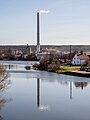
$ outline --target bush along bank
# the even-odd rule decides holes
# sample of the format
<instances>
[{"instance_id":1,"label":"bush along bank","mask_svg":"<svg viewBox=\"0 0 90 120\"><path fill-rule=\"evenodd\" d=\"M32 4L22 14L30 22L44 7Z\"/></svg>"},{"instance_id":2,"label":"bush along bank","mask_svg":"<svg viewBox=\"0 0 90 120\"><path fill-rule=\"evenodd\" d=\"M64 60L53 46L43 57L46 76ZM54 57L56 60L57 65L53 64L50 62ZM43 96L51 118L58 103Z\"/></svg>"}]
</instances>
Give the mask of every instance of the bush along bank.
<instances>
[{"instance_id":1,"label":"bush along bank","mask_svg":"<svg viewBox=\"0 0 90 120\"><path fill-rule=\"evenodd\" d=\"M35 69L48 71L49 72L62 73L70 72L75 71L79 71L80 70L80 66L76 66L64 65L61 64L61 60L59 59L54 59L56 58L50 59L49 59L46 57L42 58L39 62L39 64L37 64L33 65L34 70Z\"/></svg>"},{"instance_id":2,"label":"bush along bank","mask_svg":"<svg viewBox=\"0 0 90 120\"><path fill-rule=\"evenodd\" d=\"M60 69L60 60L58 59L53 59L43 58L38 62L41 64L37 64L33 65L33 67L34 69L43 70L51 72L55 72Z\"/></svg>"}]
</instances>

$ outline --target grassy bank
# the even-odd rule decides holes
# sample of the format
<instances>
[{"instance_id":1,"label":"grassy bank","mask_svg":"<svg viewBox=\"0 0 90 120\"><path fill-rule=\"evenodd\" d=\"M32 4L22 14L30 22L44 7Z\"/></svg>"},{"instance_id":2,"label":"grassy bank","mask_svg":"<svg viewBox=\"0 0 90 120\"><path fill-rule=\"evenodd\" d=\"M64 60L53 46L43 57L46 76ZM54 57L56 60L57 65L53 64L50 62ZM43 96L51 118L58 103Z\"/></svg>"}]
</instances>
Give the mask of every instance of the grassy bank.
<instances>
[{"instance_id":1,"label":"grassy bank","mask_svg":"<svg viewBox=\"0 0 90 120\"><path fill-rule=\"evenodd\" d=\"M75 71L79 71L80 70L80 66L60 66L60 70L55 71L58 73L66 72Z\"/></svg>"}]
</instances>

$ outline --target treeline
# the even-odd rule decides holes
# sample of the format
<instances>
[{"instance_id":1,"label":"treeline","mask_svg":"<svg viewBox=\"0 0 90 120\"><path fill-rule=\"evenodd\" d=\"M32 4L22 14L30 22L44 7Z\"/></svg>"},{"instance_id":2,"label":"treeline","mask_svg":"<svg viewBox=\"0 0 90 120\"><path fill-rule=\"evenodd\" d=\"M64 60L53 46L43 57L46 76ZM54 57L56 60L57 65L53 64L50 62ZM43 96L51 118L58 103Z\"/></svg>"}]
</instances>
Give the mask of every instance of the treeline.
<instances>
[{"instance_id":1,"label":"treeline","mask_svg":"<svg viewBox=\"0 0 90 120\"><path fill-rule=\"evenodd\" d=\"M0 56L0 60L23 60L21 61L26 60L33 61L37 60L37 58L35 54L33 53L29 54L31 55L26 55L26 56L23 54L14 55L10 55Z\"/></svg>"}]
</instances>

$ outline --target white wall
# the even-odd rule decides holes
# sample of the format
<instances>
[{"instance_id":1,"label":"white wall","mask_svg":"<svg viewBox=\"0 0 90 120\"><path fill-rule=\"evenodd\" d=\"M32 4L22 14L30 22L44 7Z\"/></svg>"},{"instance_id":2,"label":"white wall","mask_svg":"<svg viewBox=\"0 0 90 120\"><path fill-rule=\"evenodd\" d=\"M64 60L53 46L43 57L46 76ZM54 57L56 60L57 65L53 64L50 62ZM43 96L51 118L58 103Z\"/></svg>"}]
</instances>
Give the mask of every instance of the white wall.
<instances>
[{"instance_id":1,"label":"white wall","mask_svg":"<svg viewBox=\"0 0 90 120\"><path fill-rule=\"evenodd\" d=\"M75 55L72 60L72 65L81 65L86 61L84 60L80 60L78 56L76 55Z\"/></svg>"}]
</instances>

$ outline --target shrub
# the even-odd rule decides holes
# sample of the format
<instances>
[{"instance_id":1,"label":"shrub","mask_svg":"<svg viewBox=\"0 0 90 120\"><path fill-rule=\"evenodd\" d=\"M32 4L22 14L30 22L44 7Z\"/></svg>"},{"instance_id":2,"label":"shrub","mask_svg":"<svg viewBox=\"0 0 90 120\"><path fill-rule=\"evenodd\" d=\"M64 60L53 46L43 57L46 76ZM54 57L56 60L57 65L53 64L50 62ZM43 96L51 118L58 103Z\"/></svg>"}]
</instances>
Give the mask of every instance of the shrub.
<instances>
[{"instance_id":1,"label":"shrub","mask_svg":"<svg viewBox=\"0 0 90 120\"><path fill-rule=\"evenodd\" d=\"M27 70L30 70L31 68L31 66L25 66L26 71Z\"/></svg>"},{"instance_id":2,"label":"shrub","mask_svg":"<svg viewBox=\"0 0 90 120\"><path fill-rule=\"evenodd\" d=\"M48 65L48 71L51 72L57 72L55 71L59 70L59 65L54 63L52 63Z\"/></svg>"}]
</instances>

